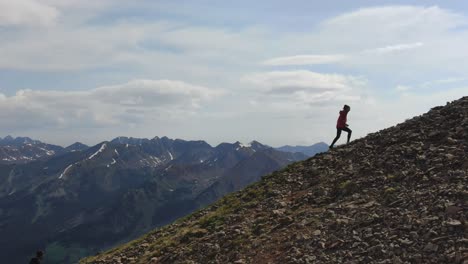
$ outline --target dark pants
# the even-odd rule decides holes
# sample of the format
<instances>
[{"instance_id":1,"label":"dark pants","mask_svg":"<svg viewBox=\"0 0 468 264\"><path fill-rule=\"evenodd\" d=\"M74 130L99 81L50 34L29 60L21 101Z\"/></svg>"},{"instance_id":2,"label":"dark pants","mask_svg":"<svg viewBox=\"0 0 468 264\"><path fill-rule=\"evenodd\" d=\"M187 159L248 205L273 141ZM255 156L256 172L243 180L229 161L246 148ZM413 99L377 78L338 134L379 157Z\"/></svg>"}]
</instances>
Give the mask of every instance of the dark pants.
<instances>
[{"instance_id":1,"label":"dark pants","mask_svg":"<svg viewBox=\"0 0 468 264\"><path fill-rule=\"evenodd\" d=\"M345 128L337 128L337 134L334 140L333 139L333 143L330 146L331 149L339 138L340 138L342 131L344 131L348 133L347 142L348 144L349 142L351 137L352 131L352 130L347 127L343 127Z\"/></svg>"}]
</instances>

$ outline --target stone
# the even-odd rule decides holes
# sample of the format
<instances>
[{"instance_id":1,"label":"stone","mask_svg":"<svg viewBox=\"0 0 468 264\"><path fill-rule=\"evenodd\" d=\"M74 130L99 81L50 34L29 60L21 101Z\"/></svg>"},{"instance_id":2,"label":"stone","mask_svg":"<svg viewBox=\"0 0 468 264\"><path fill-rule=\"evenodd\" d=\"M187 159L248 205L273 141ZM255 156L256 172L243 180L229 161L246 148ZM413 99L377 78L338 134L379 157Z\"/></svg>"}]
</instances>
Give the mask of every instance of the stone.
<instances>
[{"instance_id":1,"label":"stone","mask_svg":"<svg viewBox=\"0 0 468 264\"><path fill-rule=\"evenodd\" d=\"M285 211L285 209L276 209L278 210L274 210L272 211L275 216L280 216L284 215Z\"/></svg>"},{"instance_id":2,"label":"stone","mask_svg":"<svg viewBox=\"0 0 468 264\"><path fill-rule=\"evenodd\" d=\"M430 242L427 244L426 245L423 250L427 252L437 252L438 248L438 246L437 245Z\"/></svg>"},{"instance_id":3,"label":"stone","mask_svg":"<svg viewBox=\"0 0 468 264\"><path fill-rule=\"evenodd\" d=\"M316 230L312 233L314 236L318 236L322 234L321 230Z\"/></svg>"},{"instance_id":4,"label":"stone","mask_svg":"<svg viewBox=\"0 0 468 264\"><path fill-rule=\"evenodd\" d=\"M461 221L452 219L449 220L445 222L445 223L450 226L460 226L462 225Z\"/></svg>"}]
</instances>

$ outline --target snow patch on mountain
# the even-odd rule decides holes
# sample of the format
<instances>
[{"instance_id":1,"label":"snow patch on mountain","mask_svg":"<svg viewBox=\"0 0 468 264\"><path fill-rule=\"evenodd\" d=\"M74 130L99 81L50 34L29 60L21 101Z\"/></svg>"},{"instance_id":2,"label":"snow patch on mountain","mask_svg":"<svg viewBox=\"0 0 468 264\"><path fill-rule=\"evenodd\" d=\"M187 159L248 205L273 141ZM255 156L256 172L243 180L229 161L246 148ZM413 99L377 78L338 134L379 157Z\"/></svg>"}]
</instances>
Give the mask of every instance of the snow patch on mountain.
<instances>
[{"instance_id":1,"label":"snow patch on mountain","mask_svg":"<svg viewBox=\"0 0 468 264\"><path fill-rule=\"evenodd\" d=\"M104 151L106 149L107 145L105 144L103 144L100 149L88 158L90 160L92 159L100 153Z\"/></svg>"},{"instance_id":2,"label":"snow patch on mountain","mask_svg":"<svg viewBox=\"0 0 468 264\"><path fill-rule=\"evenodd\" d=\"M69 170L70 169L72 168L73 164L70 164L70 165L66 167L64 171L63 171L59 177L59 179L62 179L66 174Z\"/></svg>"},{"instance_id":3,"label":"snow patch on mountain","mask_svg":"<svg viewBox=\"0 0 468 264\"><path fill-rule=\"evenodd\" d=\"M160 164L162 162L158 157L154 156L150 156L151 160L153 161L153 165L156 166Z\"/></svg>"},{"instance_id":4,"label":"snow patch on mountain","mask_svg":"<svg viewBox=\"0 0 468 264\"><path fill-rule=\"evenodd\" d=\"M240 150L242 148L248 148L252 147L252 143L245 144L238 141L234 144L237 146L236 151Z\"/></svg>"},{"instance_id":5,"label":"snow patch on mountain","mask_svg":"<svg viewBox=\"0 0 468 264\"><path fill-rule=\"evenodd\" d=\"M46 149L46 148L39 147L39 149L40 149L46 153L46 155L51 156L55 154L55 151Z\"/></svg>"},{"instance_id":6,"label":"snow patch on mountain","mask_svg":"<svg viewBox=\"0 0 468 264\"><path fill-rule=\"evenodd\" d=\"M113 158L111 163L107 165L108 168L113 165L116 164L117 161Z\"/></svg>"}]
</instances>

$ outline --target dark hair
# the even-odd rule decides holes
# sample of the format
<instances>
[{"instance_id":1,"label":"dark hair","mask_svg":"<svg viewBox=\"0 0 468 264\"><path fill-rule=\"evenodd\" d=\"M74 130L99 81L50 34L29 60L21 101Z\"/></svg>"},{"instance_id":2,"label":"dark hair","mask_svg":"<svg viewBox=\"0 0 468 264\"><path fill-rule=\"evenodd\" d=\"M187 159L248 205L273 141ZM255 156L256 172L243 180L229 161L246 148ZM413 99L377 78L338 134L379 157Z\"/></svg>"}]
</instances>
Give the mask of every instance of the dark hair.
<instances>
[{"instance_id":1,"label":"dark hair","mask_svg":"<svg viewBox=\"0 0 468 264\"><path fill-rule=\"evenodd\" d=\"M42 257L44 253L42 252L44 251L39 250L36 252L36 256L38 257Z\"/></svg>"},{"instance_id":2,"label":"dark hair","mask_svg":"<svg viewBox=\"0 0 468 264\"><path fill-rule=\"evenodd\" d=\"M349 106L345 104L343 108L343 109L347 108L351 108Z\"/></svg>"}]
</instances>

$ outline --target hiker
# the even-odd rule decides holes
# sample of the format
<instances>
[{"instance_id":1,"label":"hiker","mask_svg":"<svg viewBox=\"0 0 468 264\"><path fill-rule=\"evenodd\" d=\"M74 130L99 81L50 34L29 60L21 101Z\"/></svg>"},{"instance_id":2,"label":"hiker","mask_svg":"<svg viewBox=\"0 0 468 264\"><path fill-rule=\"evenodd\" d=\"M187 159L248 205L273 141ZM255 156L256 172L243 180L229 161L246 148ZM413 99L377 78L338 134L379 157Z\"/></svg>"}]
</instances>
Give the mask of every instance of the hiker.
<instances>
[{"instance_id":1,"label":"hiker","mask_svg":"<svg viewBox=\"0 0 468 264\"><path fill-rule=\"evenodd\" d=\"M43 251L37 251L36 253L36 257L32 258L29 263L30 264L40 264L42 260L43 256Z\"/></svg>"},{"instance_id":2,"label":"hiker","mask_svg":"<svg viewBox=\"0 0 468 264\"><path fill-rule=\"evenodd\" d=\"M348 143L350 142L351 134L352 134L352 130L348 128L347 119L347 115L350 110L350 106L346 105L344 105L343 110L339 112L339 117L338 119L336 129L337 127L337 134L331 145L330 144L330 149L334 147L334 145L339 138L340 138L342 131L346 131L348 133L347 142Z\"/></svg>"}]
</instances>

